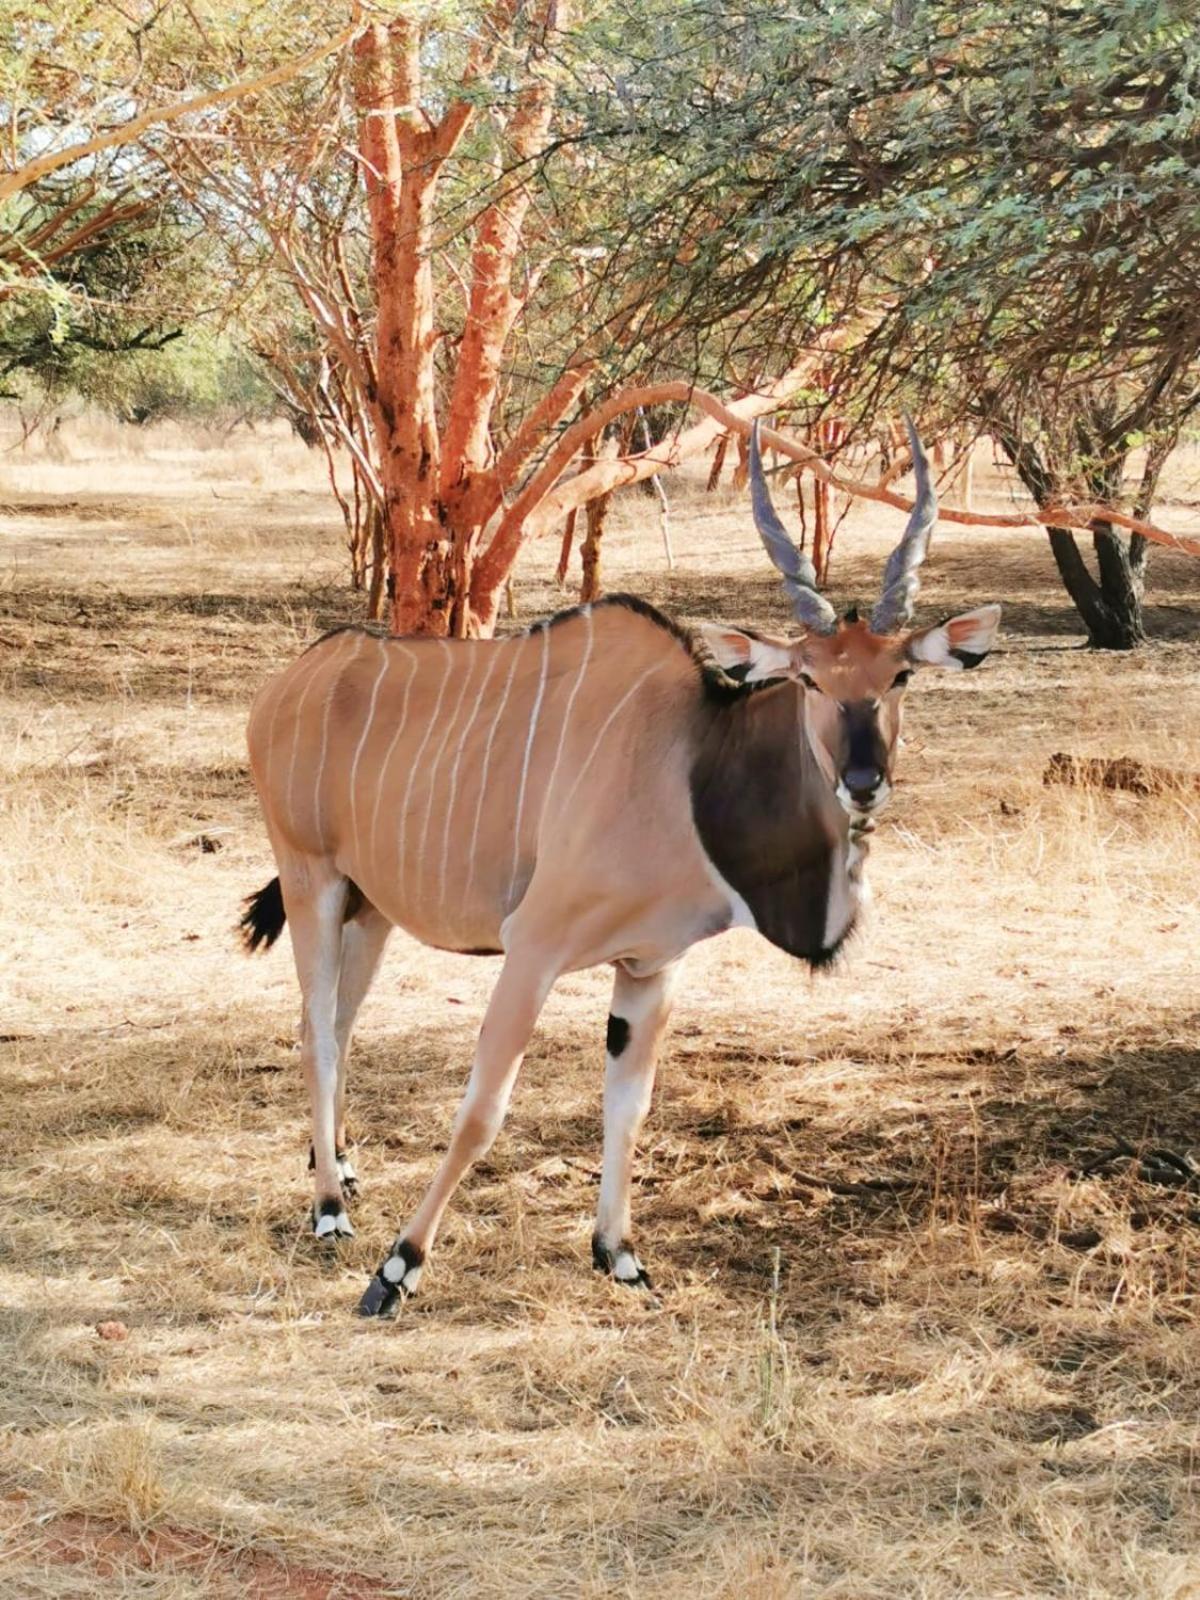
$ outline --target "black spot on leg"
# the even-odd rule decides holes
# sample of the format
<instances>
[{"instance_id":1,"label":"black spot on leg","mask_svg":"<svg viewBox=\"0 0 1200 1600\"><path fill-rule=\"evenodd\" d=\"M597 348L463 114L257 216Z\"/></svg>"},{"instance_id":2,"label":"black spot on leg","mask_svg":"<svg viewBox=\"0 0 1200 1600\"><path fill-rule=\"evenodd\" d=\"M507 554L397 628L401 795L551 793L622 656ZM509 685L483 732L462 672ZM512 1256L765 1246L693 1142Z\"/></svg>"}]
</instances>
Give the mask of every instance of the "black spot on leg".
<instances>
[{"instance_id":1,"label":"black spot on leg","mask_svg":"<svg viewBox=\"0 0 1200 1600\"><path fill-rule=\"evenodd\" d=\"M631 1030L628 1020L609 1013L607 1024L606 1044L607 1053L614 1059L620 1057L628 1044Z\"/></svg>"},{"instance_id":2,"label":"black spot on leg","mask_svg":"<svg viewBox=\"0 0 1200 1600\"><path fill-rule=\"evenodd\" d=\"M331 1197L321 1201L315 1209L315 1220L328 1216L336 1218L342 1210L342 1202L340 1197Z\"/></svg>"}]
</instances>

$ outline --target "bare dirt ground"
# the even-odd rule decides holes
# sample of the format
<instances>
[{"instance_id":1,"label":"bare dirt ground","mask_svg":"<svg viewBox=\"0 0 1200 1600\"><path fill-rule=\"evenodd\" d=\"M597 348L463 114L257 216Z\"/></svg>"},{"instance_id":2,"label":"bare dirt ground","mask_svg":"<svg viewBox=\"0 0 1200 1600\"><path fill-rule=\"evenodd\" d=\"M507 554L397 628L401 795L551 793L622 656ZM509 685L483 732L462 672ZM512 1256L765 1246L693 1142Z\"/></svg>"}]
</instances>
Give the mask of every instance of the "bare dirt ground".
<instances>
[{"instance_id":1,"label":"bare dirt ground","mask_svg":"<svg viewBox=\"0 0 1200 1600\"><path fill-rule=\"evenodd\" d=\"M456 1202L419 1296L385 1327L349 1315L370 1268L434 1168L497 963L438 955L397 936L360 1026L350 1086L362 1189L355 1242L327 1256L307 1237L306 1112L292 1042L298 1004L287 945L250 962L230 938L239 899L273 871L244 768L242 728L256 685L326 626L355 615L319 470L274 434L207 451L167 435L132 455L121 441L0 463L0 1102L6 1158L0 1180L0 1589L9 1596L527 1596L899 1597L1199 1597L1200 1194L1146 1150L1183 1156L1198 1143L1200 818L1194 793L1146 797L1042 785L1049 755L1130 756L1200 772L1200 565L1153 554L1150 648L1121 660L1087 654L1040 535L941 529L926 572L925 616L1000 598L1007 617L1000 650L979 673L913 685L900 790L873 846L874 921L835 972L816 979L746 932L694 951L667 1046L636 1185L639 1244L662 1289L656 1306L589 1272L607 973L564 979L547 1005L503 1135ZM612 514L607 586L637 590L679 615L782 624L784 614L739 495L675 486L676 572L664 572L652 502L633 494ZM896 518L871 509L847 520L835 566L840 598L869 597ZM522 621L565 603L546 582L555 551L529 551L517 589ZM984 501L1009 491L985 473Z\"/></svg>"}]
</instances>

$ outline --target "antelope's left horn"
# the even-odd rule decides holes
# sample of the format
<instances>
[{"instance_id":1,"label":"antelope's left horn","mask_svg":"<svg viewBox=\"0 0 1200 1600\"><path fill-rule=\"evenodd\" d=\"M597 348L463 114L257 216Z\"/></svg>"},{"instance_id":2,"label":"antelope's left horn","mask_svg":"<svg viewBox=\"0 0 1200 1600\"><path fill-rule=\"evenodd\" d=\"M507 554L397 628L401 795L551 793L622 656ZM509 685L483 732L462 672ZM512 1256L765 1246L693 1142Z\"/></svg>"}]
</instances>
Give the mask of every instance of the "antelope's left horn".
<instances>
[{"instance_id":1,"label":"antelope's left horn","mask_svg":"<svg viewBox=\"0 0 1200 1600\"><path fill-rule=\"evenodd\" d=\"M759 420L755 419L750 433L749 480L755 525L771 560L781 574L797 620L813 632L830 633L836 628L836 613L828 601L818 592L815 568L810 560L794 544L773 506L764 476L759 439Z\"/></svg>"},{"instance_id":2,"label":"antelope's left horn","mask_svg":"<svg viewBox=\"0 0 1200 1600\"><path fill-rule=\"evenodd\" d=\"M910 443L916 482L915 503L902 538L888 560L884 574L881 596L871 615L871 631L881 634L898 631L911 620L919 587L918 570L925 558L937 514L937 500L925 452L910 415L906 411L903 416Z\"/></svg>"}]
</instances>

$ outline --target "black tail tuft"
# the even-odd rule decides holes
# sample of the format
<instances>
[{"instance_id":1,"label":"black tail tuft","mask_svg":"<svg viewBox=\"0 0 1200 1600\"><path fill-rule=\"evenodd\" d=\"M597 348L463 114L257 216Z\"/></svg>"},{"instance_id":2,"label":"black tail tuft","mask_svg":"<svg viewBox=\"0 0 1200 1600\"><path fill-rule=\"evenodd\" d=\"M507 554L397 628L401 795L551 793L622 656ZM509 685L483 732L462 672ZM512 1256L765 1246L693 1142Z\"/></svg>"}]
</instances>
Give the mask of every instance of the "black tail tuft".
<instances>
[{"instance_id":1,"label":"black tail tuft","mask_svg":"<svg viewBox=\"0 0 1200 1600\"><path fill-rule=\"evenodd\" d=\"M247 908L237 924L247 953L254 953L261 947L269 950L279 936L285 924L286 916L279 877L275 877L257 892L247 897L245 903Z\"/></svg>"}]
</instances>

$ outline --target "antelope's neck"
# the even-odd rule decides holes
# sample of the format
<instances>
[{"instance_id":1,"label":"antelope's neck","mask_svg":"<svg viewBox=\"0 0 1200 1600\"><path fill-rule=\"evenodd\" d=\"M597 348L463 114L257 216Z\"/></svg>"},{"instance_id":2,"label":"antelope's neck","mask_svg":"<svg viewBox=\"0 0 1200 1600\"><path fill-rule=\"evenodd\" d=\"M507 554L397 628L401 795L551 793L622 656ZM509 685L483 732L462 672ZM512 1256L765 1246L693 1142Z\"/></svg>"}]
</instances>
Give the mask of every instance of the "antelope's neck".
<instances>
[{"instance_id":1,"label":"antelope's neck","mask_svg":"<svg viewBox=\"0 0 1200 1600\"><path fill-rule=\"evenodd\" d=\"M803 723L801 687L785 683L708 708L691 773L692 810L701 842L716 871L747 905L758 930L772 943L815 966L829 962L852 929L858 908L862 846L851 849L848 820L810 750Z\"/></svg>"}]
</instances>

